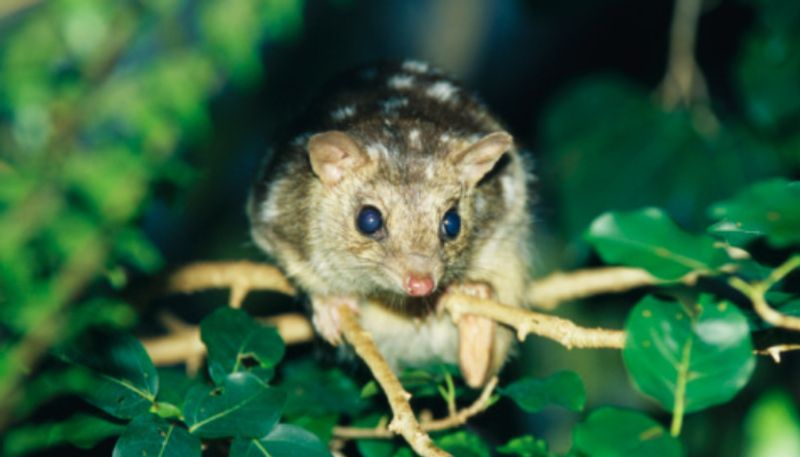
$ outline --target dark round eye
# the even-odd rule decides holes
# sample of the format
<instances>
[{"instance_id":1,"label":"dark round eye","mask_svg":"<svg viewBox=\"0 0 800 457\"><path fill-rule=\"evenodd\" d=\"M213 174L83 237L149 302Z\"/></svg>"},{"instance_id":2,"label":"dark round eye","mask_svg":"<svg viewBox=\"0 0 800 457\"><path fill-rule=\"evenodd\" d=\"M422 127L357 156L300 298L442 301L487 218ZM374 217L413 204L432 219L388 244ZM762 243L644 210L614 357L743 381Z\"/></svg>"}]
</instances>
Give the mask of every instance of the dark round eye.
<instances>
[{"instance_id":1,"label":"dark round eye","mask_svg":"<svg viewBox=\"0 0 800 457\"><path fill-rule=\"evenodd\" d=\"M356 221L357 228L362 233L366 235L372 235L379 231L383 226L383 221L381 212L376 208L372 206L363 206L359 212Z\"/></svg>"},{"instance_id":2,"label":"dark round eye","mask_svg":"<svg viewBox=\"0 0 800 457\"><path fill-rule=\"evenodd\" d=\"M452 208L446 212L442 220L441 225L441 229L443 236L450 240L455 239L458 235L460 231L461 225L461 219L456 209Z\"/></svg>"}]
</instances>

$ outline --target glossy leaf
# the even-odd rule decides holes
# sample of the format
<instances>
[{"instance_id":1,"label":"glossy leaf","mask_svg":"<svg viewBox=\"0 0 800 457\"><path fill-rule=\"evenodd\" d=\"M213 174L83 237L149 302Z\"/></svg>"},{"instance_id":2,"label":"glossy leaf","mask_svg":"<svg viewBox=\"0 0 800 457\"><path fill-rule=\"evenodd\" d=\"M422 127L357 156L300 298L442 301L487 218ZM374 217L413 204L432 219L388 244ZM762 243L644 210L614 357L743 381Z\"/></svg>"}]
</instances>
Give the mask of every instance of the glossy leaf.
<instances>
[{"instance_id":1,"label":"glossy leaf","mask_svg":"<svg viewBox=\"0 0 800 457\"><path fill-rule=\"evenodd\" d=\"M320 415L305 415L297 416L287 420L286 423L300 427L314 434L323 442L328 443L333 437L333 429L340 421L340 415L335 413L331 413Z\"/></svg>"},{"instance_id":2,"label":"glossy leaf","mask_svg":"<svg viewBox=\"0 0 800 457\"><path fill-rule=\"evenodd\" d=\"M800 181L790 182L783 179L775 179L761 182L747 188L732 199L714 205L710 211L711 217L723 220L712 226L709 231L730 240L732 244L741 245L758 236L765 236L769 243L777 247L783 247L800 243Z\"/></svg>"},{"instance_id":3,"label":"glossy leaf","mask_svg":"<svg viewBox=\"0 0 800 457\"><path fill-rule=\"evenodd\" d=\"M144 414L135 418L128 426L118 441L113 451L113 457L137 457L148 456L171 457L199 457L201 453L201 444L199 439L189 433L182 427L151 414Z\"/></svg>"},{"instance_id":4,"label":"glossy leaf","mask_svg":"<svg viewBox=\"0 0 800 457\"><path fill-rule=\"evenodd\" d=\"M690 272L714 272L729 260L725 251L716 245L711 237L704 235L692 235L682 230L661 210L654 208L648 208L637 211L620 213L607 213L594 220L585 237L597 250L603 259L609 263L617 263L645 269L658 278L669 280L677 279Z\"/></svg>"},{"instance_id":5,"label":"glossy leaf","mask_svg":"<svg viewBox=\"0 0 800 457\"><path fill-rule=\"evenodd\" d=\"M159 392L157 398L158 402L164 402L176 405L182 405L187 393L195 384L201 381L188 377L184 369L176 368L159 368L157 370L160 382Z\"/></svg>"},{"instance_id":6,"label":"glossy leaf","mask_svg":"<svg viewBox=\"0 0 800 457\"><path fill-rule=\"evenodd\" d=\"M97 339L91 339L62 349L58 354L64 361L87 368L94 380L82 393L86 400L99 408L116 417L129 419L149 410L156 397L158 389L158 377L155 367L139 341L131 335L116 333Z\"/></svg>"},{"instance_id":7,"label":"glossy leaf","mask_svg":"<svg viewBox=\"0 0 800 457\"><path fill-rule=\"evenodd\" d=\"M273 376L274 368L284 355L284 344L276 329L258 323L241 310L225 307L217 310L201 322L201 337L207 348L209 373L216 384L221 384L228 374L246 371L252 371L266 382Z\"/></svg>"},{"instance_id":8,"label":"glossy leaf","mask_svg":"<svg viewBox=\"0 0 800 457\"><path fill-rule=\"evenodd\" d=\"M237 438L232 442L229 457L330 457L331 455L326 446L313 434L299 427L285 424L277 424L267 436L259 439L249 439Z\"/></svg>"},{"instance_id":9,"label":"glossy leaf","mask_svg":"<svg viewBox=\"0 0 800 457\"><path fill-rule=\"evenodd\" d=\"M548 446L546 441L542 439L537 439L530 435L525 435L509 440L505 445L497 447L497 452L501 454L514 455L521 457L554 457L555 454L548 451Z\"/></svg>"},{"instance_id":10,"label":"glossy leaf","mask_svg":"<svg viewBox=\"0 0 800 457\"><path fill-rule=\"evenodd\" d=\"M286 416L292 418L309 415L314 416L320 416L333 413L354 415L359 413L367 403L361 398L358 387L351 378L347 376L339 368L325 369L308 359L286 363L282 367L283 379L281 385L288 395L288 399L285 411Z\"/></svg>"},{"instance_id":11,"label":"glossy leaf","mask_svg":"<svg viewBox=\"0 0 800 457\"><path fill-rule=\"evenodd\" d=\"M583 409L586 399L586 395L583 383L578 375L574 372L564 371L543 379L527 378L520 379L506 387L498 389L500 393L513 399L521 408L530 413L535 413L550 405L558 405L576 412Z\"/></svg>"},{"instance_id":12,"label":"glossy leaf","mask_svg":"<svg viewBox=\"0 0 800 457\"><path fill-rule=\"evenodd\" d=\"M748 381L753 371L755 363L747 320L736 306L724 301L715 302L711 295L702 295L695 306L688 310L675 302L667 302L648 296L641 300L631 312L626 323L627 338L623 353L624 363L634 383L640 391L655 398L664 408L675 413L696 411L730 400Z\"/></svg>"},{"instance_id":13,"label":"glossy leaf","mask_svg":"<svg viewBox=\"0 0 800 457\"><path fill-rule=\"evenodd\" d=\"M461 430L436 439L434 442L444 450L450 453L454 456L465 457L490 457L491 453L487 445L475 434Z\"/></svg>"},{"instance_id":14,"label":"glossy leaf","mask_svg":"<svg viewBox=\"0 0 800 457\"><path fill-rule=\"evenodd\" d=\"M593 411L585 421L577 425L573 431L573 448L587 457L628 457L635 456L658 457L680 457L684 455L680 442L669 435L667 431L657 422L641 413L614 408L605 407Z\"/></svg>"},{"instance_id":15,"label":"glossy leaf","mask_svg":"<svg viewBox=\"0 0 800 457\"><path fill-rule=\"evenodd\" d=\"M202 438L243 437L262 437L268 434L280 418L286 399L282 390L267 385L255 375L243 371L227 376L220 387L197 385L188 392L183 409L186 423L190 432Z\"/></svg>"}]
</instances>

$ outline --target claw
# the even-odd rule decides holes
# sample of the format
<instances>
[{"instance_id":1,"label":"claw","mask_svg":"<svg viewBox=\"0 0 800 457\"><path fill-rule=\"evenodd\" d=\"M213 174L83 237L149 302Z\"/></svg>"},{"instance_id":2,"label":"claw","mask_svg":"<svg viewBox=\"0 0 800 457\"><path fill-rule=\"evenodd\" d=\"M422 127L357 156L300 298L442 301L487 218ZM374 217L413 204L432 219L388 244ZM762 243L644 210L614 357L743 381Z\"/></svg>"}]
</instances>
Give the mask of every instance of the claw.
<instances>
[{"instance_id":1,"label":"claw","mask_svg":"<svg viewBox=\"0 0 800 457\"><path fill-rule=\"evenodd\" d=\"M341 317L339 311L339 306L345 305L352 309L357 315L359 311L357 299L350 297L312 296L312 303L313 311L312 322L315 328L322 338L332 345L337 346L342 342L341 331Z\"/></svg>"}]
</instances>

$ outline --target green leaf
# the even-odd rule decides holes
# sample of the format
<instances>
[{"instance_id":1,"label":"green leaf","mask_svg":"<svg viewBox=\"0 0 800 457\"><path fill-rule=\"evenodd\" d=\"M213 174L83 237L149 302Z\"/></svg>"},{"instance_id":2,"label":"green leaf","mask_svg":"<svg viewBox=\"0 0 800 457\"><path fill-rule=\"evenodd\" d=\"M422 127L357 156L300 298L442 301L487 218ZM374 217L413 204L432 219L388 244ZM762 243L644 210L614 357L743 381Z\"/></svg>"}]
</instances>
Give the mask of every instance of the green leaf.
<instances>
[{"instance_id":1,"label":"green leaf","mask_svg":"<svg viewBox=\"0 0 800 457\"><path fill-rule=\"evenodd\" d=\"M364 457L389 457L393 456L397 449L397 445L392 440L380 439L357 439L356 446L360 455ZM359 418L355 420L353 425L357 427L376 427L382 419L388 420L386 417L379 414L372 414L365 417Z\"/></svg>"},{"instance_id":2,"label":"green leaf","mask_svg":"<svg viewBox=\"0 0 800 457\"><path fill-rule=\"evenodd\" d=\"M63 171L66 179L97 213L100 217L111 222L124 222L133 216L143 201L148 190L146 163L132 150L126 149L118 143L111 147L96 151L79 151L72 154Z\"/></svg>"},{"instance_id":3,"label":"green leaf","mask_svg":"<svg viewBox=\"0 0 800 457\"><path fill-rule=\"evenodd\" d=\"M139 341L131 335L118 333L94 339L88 334L82 341L57 351L57 355L68 363L87 368L95 380L82 394L88 402L118 418L129 419L148 411L156 397L158 389L158 377L155 367Z\"/></svg>"},{"instance_id":4,"label":"green leaf","mask_svg":"<svg viewBox=\"0 0 800 457\"><path fill-rule=\"evenodd\" d=\"M130 228L125 228L116 233L114 240L114 247L115 255L128 262L145 273L154 273L163 266L163 260L159 251L141 230Z\"/></svg>"},{"instance_id":5,"label":"green leaf","mask_svg":"<svg viewBox=\"0 0 800 457\"><path fill-rule=\"evenodd\" d=\"M366 403L361 397L357 385L338 368L324 370L311 360L306 359L297 361L292 361L282 365L283 379L281 385L289 396L284 414L290 418L307 415L316 416L321 416L332 413L355 415L364 409Z\"/></svg>"},{"instance_id":6,"label":"green leaf","mask_svg":"<svg viewBox=\"0 0 800 457\"><path fill-rule=\"evenodd\" d=\"M416 454L407 446L403 446L398 449L397 452L394 453L393 457L414 457Z\"/></svg>"},{"instance_id":7,"label":"green leaf","mask_svg":"<svg viewBox=\"0 0 800 457\"><path fill-rule=\"evenodd\" d=\"M182 405L188 392L198 381L187 376L185 370L176 368L158 368L157 371L160 382L159 392L157 398L159 402L170 403L174 405Z\"/></svg>"},{"instance_id":8,"label":"green leaf","mask_svg":"<svg viewBox=\"0 0 800 457\"><path fill-rule=\"evenodd\" d=\"M135 418L128 426L118 441L113 451L113 457L137 457L148 456L171 457L189 457L201 455L201 444L199 439L189 433L183 428L152 414L144 414Z\"/></svg>"},{"instance_id":9,"label":"green leaf","mask_svg":"<svg viewBox=\"0 0 800 457\"><path fill-rule=\"evenodd\" d=\"M299 427L285 424L277 424L267 436L259 439L246 439L238 438L233 441L230 451L230 457L330 457L331 455L326 446L313 434Z\"/></svg>"},{"instance_id":10,"label":"green leaf","mask_svg":"<svg viewBox=\"0 0 800 457\"><path fill-rule=\"evenodd\" d=\"M66 443L82 448L90 448L106 438L122 433L125 427L94 416L82 414L77 414L61 422L24 426L8 431L4 436L1 449L4 456L10 457L27 454Z\"/></svg>"},{"instance_id":11,"label":"green leaf","mask_svg":"<svg viewBox=\"0 0 800 457\"><path fill-rule=\"evenodd\" d=\"M547 406L555 404L574 411L581 411L585 405L586 395L583 383L576 373L564 370L544 379L526 378L519 380L504 388L499 389L500 393L510 397L524 410L531 413L539 412Z\"/></svg>"},{"instance_id":12,"label":"green leaf","mask_svg":"<svg viewBox=\"0 0 800 457\"><path fill-rule=\"evenodd\" d=\"M487 445L475 434L463 430L435 439L436 444L446 451L455 456L464 457L490 457L491 453Z\"/></svg>"},{"instance_id":13,"label":"green leaf","mask_svg":"<svg viewBox=\"0 0 800 457\"><path fill-rule=\"evenodd\" d=\"M702 295L693 309L688 310L674 302L667 302L648 296L641 300L631 312L626 323L627 338L623 353L624 363L637 388L644 393L653 397L666 409L678 414L700 410L730 400L748 381L753 371L755 363L747 320L737 307L725 301L717 302L709 295Z\"/></svg>"},{"instance_id":14,"label":"green leaf","mask_svg":"<svg viewBox=\"0 0 800 457\"><path fill-rule=\"evenodd\" d=\"M787 294L781 294L785 299L780 303L778 307L778 311L783 314L796 317L800 317L800 296L793 295ZM770 294L767 295L768 302L770 298Z\"/></svg>"},{"instance_id":15,"label":"green leaf","mask_svg":"<svg viewBox=\"0 0 800 457\"><path fill-rule=\"evenodd\" d=\"M530 435L525 435L510 440L505 445L497 447L497 453L515 455L522 457L553 457L556 455L548 451L548 446L546 441L542 439L537 439Z\"/></svg>"},{"instance_id":16,"label":"green leaf","mask_svg":"<svg viewBox=\"0 0 800 457\"><path fill-rule=\"evenodd\" d=\"M758 1L759 5L757 9L758 21L743 41L735 71L735 80L748 118L759 127L771 132L781 132L781 129L791 129L800 110L800 90L795 83L800 77L800 58L797 53L800 46L800 38L797 33L798 9L794 2Z\"/></svg>"},{"instance_id":17,"label":"green leaf","mask_svg":"<svg viewBox=\"0 0 800 457\"><path fill-rule=\"evenodd\" d=\"M785 392L777 391L772 391L765 394L756 402L748 413L744 422L745 435L744 456L749 457L764 457L795 456L800 455L800 415L792 397Z\"/></svg>"},{"instance_id":18,"label":"green leaf","mask_svg":"<svg viewBox=\"0 0 800 457\"><path fill-rule=\"evenodd\" d=\"M573 447L588 457L627 457L636 456L659 457L679 457L684 454L680 442L669 435L659 423L641 413L608 407L598 409L591 413L587 420L577 425L573 431Z\"/></svg>"},{"instance_id":19,"label":"green leaf","mask_svg":"<svg viewBox=\"0 0 800 457\"><path fill-rule=\"evenodd\" d=\"M675 280L691 272L714 272L727 262L728 258L723 248L717 246L711 237L704 235L691 235L682 230L661 210L654 208L648 208L637 211L620 213L607 213L597 218L592 224L585 237L598 251L603 259L609 263L619 263L645 269L658 278L669 280Z\"/></svg>"},{"instance_id":20,"label":"green leaf","mask_svg":"<svg viewBox=\"0 0 800 457\"><path fill-rule=\"evenodd\" d=\"M711 217L723 220L709 228L710 232L728 239L732 244L747 242L758 236L765 236L769 243L777 247L784 247L800 243L800 181L789 182L783 179L774 179L755 184L744 190L732 199L714 205L710 211Z\"/></svg>"},{"instance_id":21,"label":"green leaf","mask_svg":"<svg viewBox=\"0 0 800 457\"><path fill-rule=\"evenodd\" d=\"M543 184L550 183L559 204L554 214L568 238L578 237L591 221L606 211L631 210L647 206L663 207L684 226L698 228L705 225L704 215L708 205L746 184L781 172L774 149L754 136L749 129L728 121L717 127L707 126L689 110L666 110L652 95L650 89L629 80L601 76L583 80L554 98L555 102L542 115L542 142L549 165L541 170Z\"/></svg>"},{"instance_id":22,"label":"green leaf","mask_svg":"<svg viewBox=\"0 0 800 457\"><path fill-rule=\"evenodd\" d=\"M265 381L270 380L274 372L274 368L284 355L284 343L275 328L260 325L242 310L225 307L217 310L202 321L200 327L202 340L207 347L209 372L215 383L221 384L228 374L246 371L252 371ZM253 364L255 368L247 368Z\"/></svg>"},{"instance_id":23,"label":"green leaf","mask_svg":"<svg viewBox=\"0 0 800 457\"><path fill-rule=\"evenodd\" d=\"M404 388L411 393L414 398L419 398L435 396L441 396L440 387L446 383L447 376L453 378L457 378L461 376L460 370L458 366L453 364L446 364L438 363L426 367L410 369L405 369L399 376L401 382ZM466 391L462 385L455 385L455 391L456 397L462 394Z\"/></svg>"},{"instance_id":24,"label":"green leaf","mask_svg":"<svg viewBox=\"0 0 800 457\"><path fill-rule=\"evenodd\" d=\"M191 389L187 395L183 410L190 432L202 438L244 437L253 438L267 435L280 418L287 396L279 389L267 386L261 379L248 372L238 372L227 376L220 387L213 387L198 385Z\"/></svg>"},{"instance_id":25,"label":"green leaf","mask_svg":"<svg viewBox=\"0 0 800 457\"><path fill-rule=\"evenodd\" d=\"M307 415L294 417L286 422L309 431L318 437L323 442L329 442L333 437L333 429L339 422L340 414L333 413L317 416Z\"/></svg>"}]
</instances>

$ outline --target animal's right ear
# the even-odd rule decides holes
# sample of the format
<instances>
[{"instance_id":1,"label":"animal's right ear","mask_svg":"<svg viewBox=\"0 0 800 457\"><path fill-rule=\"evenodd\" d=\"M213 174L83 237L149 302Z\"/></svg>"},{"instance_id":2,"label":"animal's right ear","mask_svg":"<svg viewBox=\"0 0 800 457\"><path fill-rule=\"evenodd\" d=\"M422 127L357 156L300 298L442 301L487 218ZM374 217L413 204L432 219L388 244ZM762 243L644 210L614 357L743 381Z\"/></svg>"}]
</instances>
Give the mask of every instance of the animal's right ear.
<instances>
[{"instance_id":1,"label":"animal's right ear","mask_svg":"<svg viewBox=\"0 0 800 457\"><path fill-rule=\"evenodd\" d=\"M307 146L311 165L314 172L326 186L332 186L338 183L341 179L364 165L368 162L368 157L348 134L340 131L329 131L311 136Z\"/></svg>"}]
</instances>

